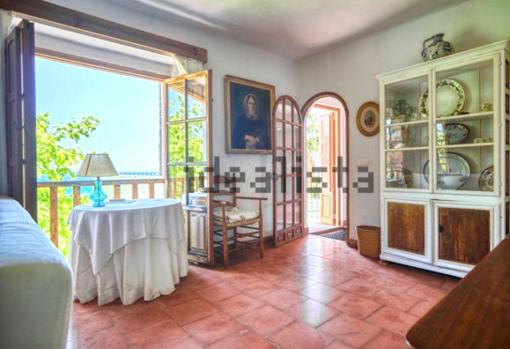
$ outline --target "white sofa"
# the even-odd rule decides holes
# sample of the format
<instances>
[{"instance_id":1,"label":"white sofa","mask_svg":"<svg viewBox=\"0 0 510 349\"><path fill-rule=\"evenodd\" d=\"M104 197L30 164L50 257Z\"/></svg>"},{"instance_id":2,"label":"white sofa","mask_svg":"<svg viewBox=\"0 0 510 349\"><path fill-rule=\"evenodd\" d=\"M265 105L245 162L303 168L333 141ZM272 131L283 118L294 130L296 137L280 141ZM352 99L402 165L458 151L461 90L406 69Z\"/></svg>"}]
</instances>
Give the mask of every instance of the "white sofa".
<instances>
[{"instance_id":1,"label":"white sofa","mask_svg":"<svg viewBox=\"0 0 510 349\"><path fill-rule=\"evenodd\" d=\"M5 349L41 348L39 349L65 348L72 304L72 276L70 268L64 257L43 233L28 213L14 200L4 197L0 197L0 348Z\"/></svg>"}]
</instances>

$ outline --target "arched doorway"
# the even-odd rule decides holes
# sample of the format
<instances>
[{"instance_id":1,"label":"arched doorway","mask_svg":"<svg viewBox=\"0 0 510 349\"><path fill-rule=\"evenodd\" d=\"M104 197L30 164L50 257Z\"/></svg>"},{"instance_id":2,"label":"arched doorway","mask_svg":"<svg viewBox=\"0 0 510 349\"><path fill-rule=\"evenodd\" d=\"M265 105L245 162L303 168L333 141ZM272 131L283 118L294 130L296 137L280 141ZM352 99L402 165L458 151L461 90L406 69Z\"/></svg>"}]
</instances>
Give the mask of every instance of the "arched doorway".
<instances>
[{"instance_id":1,"label":"arched doorway","mask_svg":"<svg viewBox=\"0 0 510 349\"><path fill-rule=\"evenodd\" d=\"M303 118L304 148L303 170L306 175L306 181L305 186L308 190L304 198L305 224L311 233L317 234L341 231L347 231L349 224L349 202L348 191L349 175L348 171L349 157L349 138L348 109L343 97L333 92L321 92L308 99L301 110Z\"/></svg>"}]
</instances>

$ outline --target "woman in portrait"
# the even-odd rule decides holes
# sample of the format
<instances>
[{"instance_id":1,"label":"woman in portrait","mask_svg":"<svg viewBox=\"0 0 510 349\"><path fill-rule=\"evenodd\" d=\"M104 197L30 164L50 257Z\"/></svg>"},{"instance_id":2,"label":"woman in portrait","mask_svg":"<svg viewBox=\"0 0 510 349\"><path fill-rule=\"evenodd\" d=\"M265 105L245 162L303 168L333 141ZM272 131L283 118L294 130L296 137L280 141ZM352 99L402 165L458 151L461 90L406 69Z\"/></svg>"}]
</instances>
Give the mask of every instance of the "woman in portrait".
<instances>
[{"instance_id":1,"label":"woman in portrait","mask_svg":"<svg viewBox=\"0 0 510 349\"><path fill-rule=\"evenodd\" d=\"M267 130L268 129L267 120L260 116L258 111L259 105L258 100L254 94L248 93L243 100L243 112L236 118L236 122L233 129L232 146L233 148L242 149L269 149Z\"/></svg>"}]
</instances>

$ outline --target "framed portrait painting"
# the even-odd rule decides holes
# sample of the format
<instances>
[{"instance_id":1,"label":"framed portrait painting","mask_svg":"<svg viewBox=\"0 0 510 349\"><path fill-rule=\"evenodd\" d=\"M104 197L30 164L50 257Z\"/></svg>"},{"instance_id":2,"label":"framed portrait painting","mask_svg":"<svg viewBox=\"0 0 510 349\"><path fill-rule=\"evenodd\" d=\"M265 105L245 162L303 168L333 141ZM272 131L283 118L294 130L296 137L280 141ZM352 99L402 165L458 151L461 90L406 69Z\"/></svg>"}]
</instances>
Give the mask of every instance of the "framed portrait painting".
<instances>
[{"instance_id":1,"label":"framed portrait painting","mask_svg":"<svg viewBox=\"0 0 510 349\"><path fill-rule=\"evenodd\" d=\"M256 154L268 154L272 153L272 112L275 96L275 87L271 85L261 83L227 75L225 78L225 99L226 121L226 153Z\"/></svg>"}]
</instances>

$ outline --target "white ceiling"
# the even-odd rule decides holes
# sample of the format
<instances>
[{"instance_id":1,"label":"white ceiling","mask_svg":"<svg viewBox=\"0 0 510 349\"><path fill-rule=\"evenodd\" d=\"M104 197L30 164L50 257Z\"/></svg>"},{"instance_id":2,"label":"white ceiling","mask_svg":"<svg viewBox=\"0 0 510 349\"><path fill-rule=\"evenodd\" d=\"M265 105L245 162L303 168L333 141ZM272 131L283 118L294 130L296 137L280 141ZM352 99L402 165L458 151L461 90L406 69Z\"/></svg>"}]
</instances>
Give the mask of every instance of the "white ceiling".
<instances>
[{"instance_id":1,"label":"white ceiling","mask_svg":"<svg viewBox=\"0 0 510 349\"><path fill-rule=\"evenodd\" d=\"M347 40L410 20L431 12L465 1L466 0L214 0L117 0L117 4L145 12L152 16L159 16L215 31L248 43L293 59L297 59L315 53L328 46L341 43Z\"/></svg>"}]
</instances>

